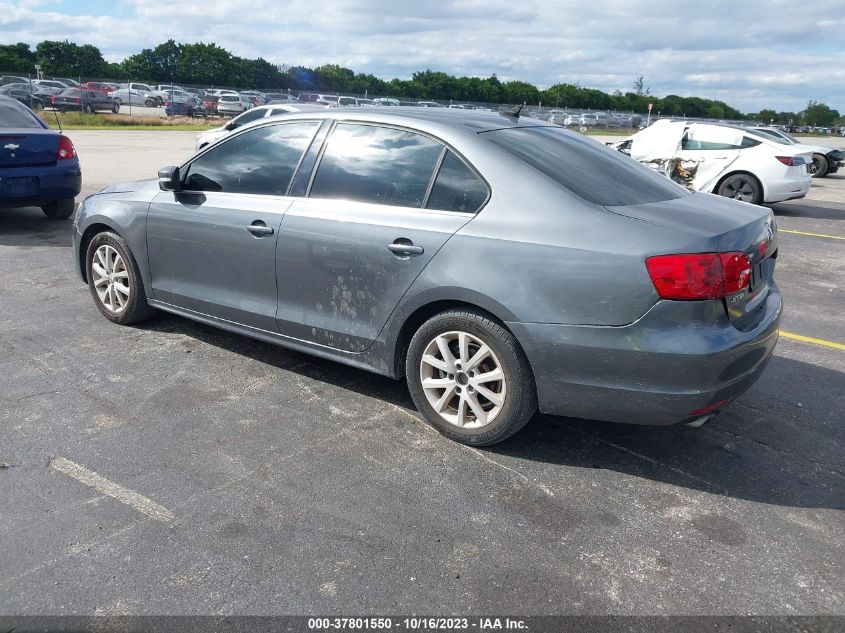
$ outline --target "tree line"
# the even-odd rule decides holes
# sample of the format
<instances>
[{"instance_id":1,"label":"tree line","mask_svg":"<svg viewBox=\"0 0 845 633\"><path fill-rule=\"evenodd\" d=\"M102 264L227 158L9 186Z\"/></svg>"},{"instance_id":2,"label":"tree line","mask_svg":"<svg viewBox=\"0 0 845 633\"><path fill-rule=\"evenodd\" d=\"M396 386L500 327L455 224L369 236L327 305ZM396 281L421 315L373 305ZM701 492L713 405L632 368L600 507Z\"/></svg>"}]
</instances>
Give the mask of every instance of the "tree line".
<instances>
[{"instance_id":1,"label":"tree line","mask_svg":"<svg viewBox=\"0 0 845 633\"><path fill-rule=\"evenodd\" d=\"M561 83L542 90L527 82L516 80L501 82L495 74L485 78L456 76L440 71L426 70L414 73L410 79L381 79L369 73L358 73L335 64L326 64L313 69L301 66L280 67L262 58L252 59L241 58L212 43L181 44L171 40L130 56L118 63L106 62L97 46L88 44L80 45L67 41L43 41L32 50L27 43L0 45L0 72L34 73L34 65L39 63L45 76L72 77L121 81L129 80L238 88L279 89L449 101L511 104L522 103L560 108L646 112L648 104L652 104L654 113L663 116L678 116L735 119L750 118L767 122L820 125L833 125L840 117L839 113L822 104L811 101L805 111L798 113L763 110L759 113L745 114L721 101L697 97L668 96L658 97L651 95L641 76L635 79L630 91L609 93L575 84Z\"/></svg>"}]
</instances>

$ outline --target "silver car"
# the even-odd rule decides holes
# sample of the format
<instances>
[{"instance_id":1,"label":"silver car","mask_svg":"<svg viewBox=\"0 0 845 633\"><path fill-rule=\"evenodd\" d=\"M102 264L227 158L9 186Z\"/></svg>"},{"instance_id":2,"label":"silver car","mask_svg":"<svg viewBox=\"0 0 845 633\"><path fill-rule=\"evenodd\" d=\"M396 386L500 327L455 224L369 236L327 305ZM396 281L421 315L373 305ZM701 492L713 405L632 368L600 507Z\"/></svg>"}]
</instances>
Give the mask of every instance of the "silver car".
<instances>
[{"instance_id":1,"label":"silver car","mask_svg":"<svg viewBox=\"0 0 845 633\"><path fill-rule=\"evenodd\" d=\"M414 402L426 420L446 436L471 445L491 445L517 432L538 409L546 413L641 424L701 424L741 395L757 379L776 345L782 297L773 279L778 243L771 211L724 198L693 193L595 141L546 122L491 113L393 107L294 113L261 119L235 131L178 166L160 169L158 180L114 185L84 200L73 223L74 260L98 310L113 323L131 324L162 310L261 340L396 378L405 377Z\"/></svg>"}]
</instances>

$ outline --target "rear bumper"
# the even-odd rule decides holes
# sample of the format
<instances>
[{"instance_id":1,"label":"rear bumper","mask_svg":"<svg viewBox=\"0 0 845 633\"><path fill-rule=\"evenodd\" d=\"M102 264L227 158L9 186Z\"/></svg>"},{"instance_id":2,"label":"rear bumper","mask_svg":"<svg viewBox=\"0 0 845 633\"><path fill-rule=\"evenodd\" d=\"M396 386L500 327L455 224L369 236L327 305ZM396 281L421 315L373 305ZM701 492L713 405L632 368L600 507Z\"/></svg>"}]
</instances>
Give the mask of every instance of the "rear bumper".
<instances>
[{"instance_id":1,"label":"rear bumper","mask_svg":"<svg viewBox=\"0 0 845 633\"><path fill-rule=\"evenodd\" d=\"M29 206L38 206L61 199L73 198L77 196L81 190L82 182L81 170L78 161L74 159L73 164L50 167L41 167L6 169L0 169L0 179L9 178L34 177L38 179L38 189L33 195L3 195L0 199L0 208L13 208Z\"/></svg>"},{"instance_id":2,"label":"rear bumper","mask_svg":"<svg viewBox=\"0 0 845 633\"><path fill-rule=\"evenodd\" d=\"M775 203L805 197L809 190L812 182L812 178L808 173L807 175L793 178L771 179L766 183L764 201L766 203Z\"/></svg>"},{"instance_id":3,"label":"rear bumper","mask_svg":"<svg viewBox=\"0 0 845 633\"><path fill-rule=\"evenodd\" d=\"M727 318L721 301L703 302L660 301L636 323L622 327L601 327L541 324L507 323L522 344L534 372L541 412L549 414L626 423L665 425L689 422L699 417L694 412L724 400L732 401L746 391L758 378L772 354L777 341L782 308L781 294L773 283L759 321L751 330L743 332L734 327Z\"/></svg>"}]
</instances>

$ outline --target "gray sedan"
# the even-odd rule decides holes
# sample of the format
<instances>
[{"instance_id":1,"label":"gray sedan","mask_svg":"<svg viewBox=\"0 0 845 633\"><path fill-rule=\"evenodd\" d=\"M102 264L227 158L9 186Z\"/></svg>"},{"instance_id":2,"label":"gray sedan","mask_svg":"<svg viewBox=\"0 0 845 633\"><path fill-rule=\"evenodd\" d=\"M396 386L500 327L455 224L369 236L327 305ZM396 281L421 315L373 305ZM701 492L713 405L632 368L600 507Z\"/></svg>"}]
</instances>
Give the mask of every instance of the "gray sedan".
<instances>
[{"instance_id":1,"label":"gray sedan","mask_svg":"<svg viewBox=\"0 0 845 633\"><path fill-rule=\"evenodd\" d=\"M100 312L113 323L130 324L163 310L244 335L392 377L405 377L415 404L426 420L447 437L472 445L493 445L518 431L537 412L641 424L701 424L741 395L759 376L776 345L782 298L773 278L778 238L770 210L687 190L593 140L537 120L487 113L395 107L296 113L262 119L205 148L181 166L162 168L158 180L113 185L86 200L78 211L72 232L76 265Z\"/></svg>"}]
</instances>

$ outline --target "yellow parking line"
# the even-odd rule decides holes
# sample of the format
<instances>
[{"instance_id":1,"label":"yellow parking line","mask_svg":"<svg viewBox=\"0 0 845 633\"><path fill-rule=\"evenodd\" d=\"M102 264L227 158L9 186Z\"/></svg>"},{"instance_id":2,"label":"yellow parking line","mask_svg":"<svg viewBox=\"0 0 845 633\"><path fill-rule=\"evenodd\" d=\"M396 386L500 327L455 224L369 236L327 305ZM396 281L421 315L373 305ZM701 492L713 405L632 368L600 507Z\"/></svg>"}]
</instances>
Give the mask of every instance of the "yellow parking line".
<instances>
[{"instance_id":1,"label":"yellow parking line","mask_svg":"<svg viewBox=\"0 0 845 633\"><path fill-rule=\"evenodd\" d=\"M785 233L801 235L817 237L832 239L841 240L845 241L845 237L841 236L837 236L824 234L820 234L808 232L796 231L797 230L778 229L778 232Z\"/></svg>"},{"instance_id":2,"label":"yellow parking line","mask_svg":"<svg viewBox=\"0 0 845 633\"><path fill-rule=\"evenodd\" d=\"M781 330L778 334L785 338L818 345L845 351L845 344L843 344L827 340L809 337Z\"/></svg>"}]
</instances>

